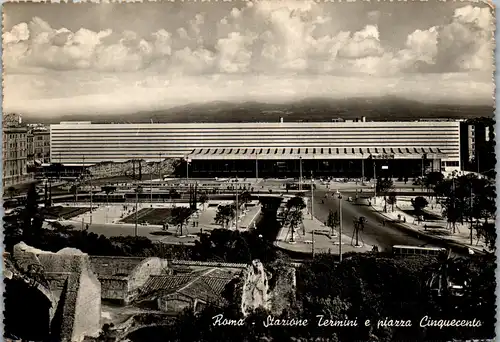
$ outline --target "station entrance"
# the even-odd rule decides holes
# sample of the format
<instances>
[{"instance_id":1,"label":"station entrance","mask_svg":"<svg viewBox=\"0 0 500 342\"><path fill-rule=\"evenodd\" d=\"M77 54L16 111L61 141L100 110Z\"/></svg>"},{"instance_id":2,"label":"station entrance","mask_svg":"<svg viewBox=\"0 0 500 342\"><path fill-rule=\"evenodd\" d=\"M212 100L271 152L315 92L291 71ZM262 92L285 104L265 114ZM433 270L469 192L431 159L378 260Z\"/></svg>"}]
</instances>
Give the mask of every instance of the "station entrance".
<instances>
[{"instance_id":1,"label":"station entrance","mask_svg":"<svg viewBox=\"0 0 500 342\"><path fill-rule=\"evenodd\" d=\"M191 177L198 178L230 177L249 178L298 178L302 176L303 178L316 177L351 178L371 178L375 177L402 178L408 178L417 177L431 171L441 171L441 162L424 159L414 159L404 160L400 159L384 160L369 159L365 160L309 160L294 160L190 160L188 171L185 164L183 170L179 170L180 175L185 175L187 171Z\"/></svg>"}]
</instances>

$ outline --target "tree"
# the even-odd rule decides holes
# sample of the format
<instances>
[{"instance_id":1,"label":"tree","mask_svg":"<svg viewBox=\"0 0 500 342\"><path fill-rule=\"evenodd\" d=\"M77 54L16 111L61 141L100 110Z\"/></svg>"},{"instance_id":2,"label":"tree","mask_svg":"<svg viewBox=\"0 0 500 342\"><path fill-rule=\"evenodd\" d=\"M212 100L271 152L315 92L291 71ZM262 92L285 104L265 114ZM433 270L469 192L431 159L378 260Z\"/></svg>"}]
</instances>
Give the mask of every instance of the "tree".
<instances>
[{"instance_id":1,"label":"tree","mask_svg":"<svg viewBox=\"0 0 500 342\"><path fill-rule=\"evenodd\" d=\"M174 207L176 208L172 208L170 220L169 224L170 223L178 227L180 231L180 235L182 236L183 235L183 231L182 229L189 219L192 213L191 209L187 207Z\"/></svg>"},{"instance_id":2,"label":"tree","mask_svg":"<svg viewBox=\"0 0 500 342\"><path fill-rule=\"evenodd\" d=\"M79 188L77 184L73 184L70 189L70 193L74 196L74 202L78 201L77 200L78 188Z\"/></svg>"},{"instance_id":3,"label":"tree","mask_svg":"<svg viewBox=\"0 0 500 342\"><path fill-rule=\"evenodd\" d=\"M387 203L392 206L392 212L394 212L394 206L397 202L397 198L395 193L393 192L391 193L390 193L387 199Z\"/></svg>"},{"instance_id":4,"label":"tree","mask_svg":"<svg viewBox=\"0 0 500 342\"><path fill-rule=\"evenodd\" d=\"M340 226L340 219L339 214L337 211L333 212L333 210L330 210L329 213L327 220L327 226L331 228L331 234L334 235L335 235L335 233L334 229Z\"/></svg>"},{"instance_id":5,"label":"tree","mask_svg":"<svg viewBox=\"0 0 500 342\"><path fill-rule=\"evenodd\" d=\"M16 196L18 195L18 191L15 187L11 186L6 190L6 195L11 199Z\"/></svg>"},{"instance_id":6,"label":"tree","mask_svg":"<svg viewBox=\"0 0 500 342\"><path fill-rule=\"evenodd\" d=\"M484 237L486 246L491 250L495 250L496 248L496 240L497 236L495 224L494 223L484 222L483 224L479 226L479 228L478 232L480 232L481 233L477 235Z\"/></svg>"},{"instance_id":7,"label":"tree","mask_svg":"<svg viewBox=\"0 0 500 342\"><path fill-rule=\"evenodd\" d=\"M292 234L291 237L291 241L294 242L294 235L295 229L301 225L303 220L303 211L306 207L306 205L303 198L299 196L296 196L291 198L287 201L284 216L284 224L289 226L290 230Z\"/></svg>"},{"instance_id":8,"label":"tree","mask_svg":"<svg viewBox=\"0 0 500 342\"><path fill-rule=\"evenodd\" d=\"M37 238L41 232L44 219L44 216L38 205L38 196L35 184L32 184L28 190L25 205L23 208L17 208L9 215L4 216L3 221L4 241L7 251L10 251L13 246L18 242L23 241L29 244L37 241Z\"/></svg>"},{"instance_id":9,"label":"tree","mask_svg":"<svg viewBox=\"0 0 500 342\"><path fill-rule=\"evenodd\" d=\"M106 194L107 203L109 204L109 194L115 192L116 190L116 186L103 186L102 188L101 186L101 191L105 192Z\"/></svg>"},{"instance_id":10,"label":"tree","mask_svg":"<svg viewBox=\"0 0 500 342\"><path fill-rule=\"evenodd\" d=\"M199 199L199 200L202 205L203 209L205 209L205 205L208 201L208 197L206 193L201 193Z\"/></svg>"},{"instance_id":11,"label":"tree","mask_svg":"<svg viewBox=\"0 0 500 342\"><path fill-rule=\"evenodd\" d=\"M433 189L440 183L444 180L444 175L440 172L429 172L426 176L424 180L424 181L425 186L429 192L430 189Z\"/></svg>"},{"instance_id":12,"label":"tree","mask_svg":"<svg viewBox=\"0 0 500 342\"><path fill-rule=\"evenodd\" d=\"M216 224L218 224L222 226L222 228L228 228L229 224L235 217L236 213L235 206L231 204L227 205L220 205L217 209L215 220Z\"/></svg>"},{"instance_id":13,"label":"tree","mask_svg":"<svg viewBox=\"0 0 500 342\"><path fill-rule=\"evenodd\" d=\"M246 206L251 200L251 194L247 191L245 191L238 197L240 205L243 205L246 210Z\"/></svg>"},{"instance_id":14,"label":"tree","mask_svg":"<svg viewBox=\"0 0 500 342\"><path fill-rule=\"evenodd\" d=\"M358 218L358 222L359 228L360 230L364 230L365 224L368 222L366 218L367 217L361 216Z\"/></svg>"},{"instance_id":15,"label":"tree","mask_svg":"<svg viewBox=\"0 0 500 342\"><path fill-rule=\"evenodd\" d=\"M376 189L378 194L383 193L384 199L384 212L387 212L387 199L386 201L387 192L393 189L394 185L392 180L390 179L385 179L379 178L376 183Z\"/></svg>"},{"instance_id":16,"label":"tree","mask_svg":"<svg viewBox=\"0 0 500 342\"><path fill-rule=\"evenodd\" d=\"M35 184L31 184L27 194L25 210L23 212L23 235L27 240L31 240L33 238L38 234L42 227L43 221L43 217L39 211L38 202L38 195Z\"/></svg>"},{"instance_id":17,"label":"tree","mask_svg":"<svg viewBox=\"0 0 500 342\"><path fill-rule=\"evenodd\" d=\"M423 210L428 204L428 203L427 199L421 196L419 196L411 200L412 205L414 208L416 215L420 216L421 215L423 214Z\"/></svg>"}]
</instances>

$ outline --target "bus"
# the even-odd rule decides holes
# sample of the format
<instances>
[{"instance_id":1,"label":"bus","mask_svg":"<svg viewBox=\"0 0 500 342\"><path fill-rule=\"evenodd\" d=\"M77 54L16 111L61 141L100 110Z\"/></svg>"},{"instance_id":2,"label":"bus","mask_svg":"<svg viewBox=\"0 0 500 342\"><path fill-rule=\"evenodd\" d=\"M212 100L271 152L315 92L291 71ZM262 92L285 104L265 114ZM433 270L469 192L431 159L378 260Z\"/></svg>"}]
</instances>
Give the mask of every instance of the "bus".
<instances>
[{"instance_id":1,"label":"bus","mask_svg":"<svg viewBox=\"0 0 500 342\"><path fill-rule=\"evenodd\" d=\"M437 256L441 254L446 252L446 248L434 247L424 247L405 245L394 245L392 248L394 255L402 256L415 255L424 255Z\"/></svg>"}]
</instances>

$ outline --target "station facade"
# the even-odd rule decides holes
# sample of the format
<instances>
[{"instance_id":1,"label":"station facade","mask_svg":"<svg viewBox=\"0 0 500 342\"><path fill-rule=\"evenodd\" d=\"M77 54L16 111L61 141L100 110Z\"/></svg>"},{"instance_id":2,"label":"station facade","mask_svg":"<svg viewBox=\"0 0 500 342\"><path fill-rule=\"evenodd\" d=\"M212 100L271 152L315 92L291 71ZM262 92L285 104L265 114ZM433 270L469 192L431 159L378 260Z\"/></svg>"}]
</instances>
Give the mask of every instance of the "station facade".
<instances>
[{"instance_id":1,"label":"station facade","mask_svg":"<svg viewBox=\"0 0 500 342\"><path fill-rule=\"evenodd\" d=\"M194 177L236 176L243 177L288 177L301 175L352 177L372 177L376 175L392 177L414 177L430 171L449 171L460 170L460 126L458 121L386 121L368 122L351 122L203 123L95 124L88 122L63 122L50 127L51 150L51 162L72 166L87 165L105 162L123 162L135 159L158 161L167 158L181 158L189 163L188 172Z\"/></svg>"}]
</instances>

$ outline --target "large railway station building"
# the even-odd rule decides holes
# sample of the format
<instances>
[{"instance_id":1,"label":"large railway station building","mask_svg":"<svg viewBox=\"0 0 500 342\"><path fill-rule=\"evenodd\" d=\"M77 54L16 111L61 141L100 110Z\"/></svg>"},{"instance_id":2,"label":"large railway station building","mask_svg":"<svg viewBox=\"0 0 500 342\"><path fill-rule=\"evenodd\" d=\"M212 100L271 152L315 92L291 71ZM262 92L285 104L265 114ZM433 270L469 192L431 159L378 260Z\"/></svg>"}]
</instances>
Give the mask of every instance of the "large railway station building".
<instances>
[{"instance_id":1,"label":"large railway station building","mask_svg":"<svg viewBox=\"0 0 500 342\"><path fill-rule=\"evenodd\" d=\"M132 160L157 161L169 158L181 158L189 163L189 174L193 177L235 176L242 177L297 177L301 172L305 176L360 177L386 176L391 177L414 177L430 171L441 171L448 172L460 170L460 123L456 121L410 121L394 122L386 121L368 122L364 120L347 122L286 122L233 123L161 123L139 124L96 124L89 122L61 122L50 127L51 162L72 166L82 166L106 162L123 162Z\"/></svg>"}]
</instances>

